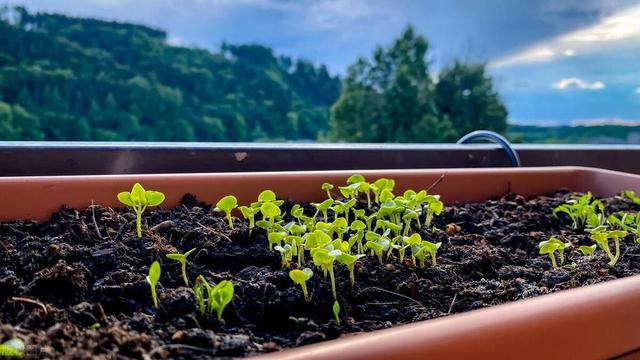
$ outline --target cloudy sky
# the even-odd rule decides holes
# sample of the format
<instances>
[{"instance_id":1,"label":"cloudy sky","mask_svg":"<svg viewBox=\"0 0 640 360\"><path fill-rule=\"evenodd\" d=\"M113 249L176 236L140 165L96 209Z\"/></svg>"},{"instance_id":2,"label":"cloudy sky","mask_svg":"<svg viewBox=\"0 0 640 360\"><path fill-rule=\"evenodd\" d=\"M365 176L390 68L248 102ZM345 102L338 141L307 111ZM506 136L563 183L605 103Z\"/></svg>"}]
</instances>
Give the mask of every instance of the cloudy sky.
<instances>
[{"instance_id":1,"label":"cloudy sky","mask_svg":"<svg viewBox=\"0 0 640 360\"><path fill-rule=\"evenodd\" d=\"M438 69L456 59L487 63L498 89L510 111L510 120L515 123L538 124L621 122L640 122L640 0L48 0L0 0L0 3L21 4L33 11L50 11L146 24L167 30L171 43L217 49L222 42L264 44L283 54L302 57L328 66L335 73L342 73L356 57L369 55L377 45L390 43L409 22L431 42L433 68Z\"/></svg>"}]
</instances>

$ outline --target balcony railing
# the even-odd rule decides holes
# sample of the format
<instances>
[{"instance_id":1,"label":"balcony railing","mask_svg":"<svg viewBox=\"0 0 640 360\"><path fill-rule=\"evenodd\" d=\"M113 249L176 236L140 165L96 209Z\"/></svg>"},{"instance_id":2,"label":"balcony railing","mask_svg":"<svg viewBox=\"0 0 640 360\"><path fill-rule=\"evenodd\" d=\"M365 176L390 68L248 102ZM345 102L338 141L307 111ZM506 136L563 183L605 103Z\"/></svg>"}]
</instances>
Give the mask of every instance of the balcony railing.
<instances>
[{"instance_id":1,"label":"balcony railing","mask_svg":"<svg viewBox=\"0 0 640 360\"><path fill-rule=\"evenodd\" d=\"M482 144L459 145L451 144L386 144L260 143L150 143L50 142L0 142L0 176L152 173L263 171L310 170L432 168L477 167L499 167L510 166L510 161L499 146ZM598 167L640 174L640 146L632 145L514 145L523 166L552 166L569 165Z\"/></svg>"}]
</instances>

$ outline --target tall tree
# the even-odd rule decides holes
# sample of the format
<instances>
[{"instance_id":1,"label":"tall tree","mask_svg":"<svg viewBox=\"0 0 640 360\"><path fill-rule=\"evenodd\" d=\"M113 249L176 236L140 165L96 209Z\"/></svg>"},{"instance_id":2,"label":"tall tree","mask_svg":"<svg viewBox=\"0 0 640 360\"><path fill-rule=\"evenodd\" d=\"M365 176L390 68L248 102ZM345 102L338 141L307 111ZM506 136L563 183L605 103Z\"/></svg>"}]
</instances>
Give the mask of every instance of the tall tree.
<instances>
[{"instance_id":1,"label":"tall tree","mask_svg":"<svg viewBox=\"0 0 640 360\"><path fill-rule=\"evenodd\" d=\"M456 62L453 67L444 70L439 81L435 85L430 74L427 58L429 45L426 39L416 34L410 25L389 48L377 48L371 59L360 58L349 67L341 94L331 111L331 139L341 141L372 142L442 142L455 140L470 130L482 128L499 131L506 131L506 111L492 87L491 79L485 75L484 66L480 65L469 66Z\"/></svg>"},{"instance_id":2,"label":"tall tree","mask_svg":"<svg viewBox=\"0 0 640 360\"><path fill-rule=\"evenodd\" d=\"M454 65L444 69L440 74L435 93L435 102L439 113L449 119L459 134L463 135L471 131L479 129L486 129L501 132L507 131L507 110L493 87L492 79L486 73L484 65L467 65L455 60Z\"/></svg>"}]
</instances>

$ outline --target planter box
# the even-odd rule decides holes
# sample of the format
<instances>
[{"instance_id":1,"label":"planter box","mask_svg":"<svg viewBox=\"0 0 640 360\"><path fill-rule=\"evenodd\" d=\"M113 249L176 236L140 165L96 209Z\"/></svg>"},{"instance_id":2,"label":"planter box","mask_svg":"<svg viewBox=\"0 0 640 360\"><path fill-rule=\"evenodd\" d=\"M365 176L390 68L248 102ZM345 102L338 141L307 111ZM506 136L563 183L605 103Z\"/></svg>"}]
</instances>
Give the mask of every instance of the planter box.
<instances>
[{"instance_id":1,"label":"planter box","mask_svg":"<svg viewBox=\"0 0 640 360\"><path fill-rule=\"evenodd\" d=\"M606 358L628 354L640 349L640 275L623 279L447 317L306 346L265 356L274 359L339 359L498 358L538 359L543 358ZM130 187L133 182L140 181L145 187L162 191L168 196L164 206L177 205L183 194L188 192L209 203L217 201L221 196L232 193L237 196L240 203L250 202L264 189L272 189L282 198L289 198L299 201L319 201L324 193L319 190L322 182L342 183L353 171L317 172L139 175L6 178L0 179L0 220L27 219L45 220L62 206L82 208L94 203L106 206L119 206L114 194ZM589 191L599 196L610 196L627 189L640 192L640 176L590 168L559 167L553 168L356 171L368 178L389 177L396 179L397 189L426 188L446 172L445 178L435 189L445 203L479 201L511 192L527 196L539 195L563 188L581 192ZM560 341L548 340L551 333Z\"/></svg>"}]
</instances>

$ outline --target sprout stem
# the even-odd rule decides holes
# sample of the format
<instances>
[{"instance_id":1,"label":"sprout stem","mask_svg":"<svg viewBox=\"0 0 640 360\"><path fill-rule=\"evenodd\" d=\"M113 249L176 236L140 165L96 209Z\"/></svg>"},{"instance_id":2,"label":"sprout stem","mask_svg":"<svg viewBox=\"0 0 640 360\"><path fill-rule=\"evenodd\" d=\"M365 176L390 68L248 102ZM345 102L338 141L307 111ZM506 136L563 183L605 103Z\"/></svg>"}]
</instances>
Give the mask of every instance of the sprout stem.
<instances>
[{"instance_id":1,"label":"sprout stem","mask_svg":"<svg viewBox=\"0 0 640 360\"><path fill-rule=\"evenodd\" d=\"M609 263L610 266L614 266L617 262L619 258L620 252L619 240L616 236L616 238L614 238L615 244L615 255L611 260Z\"/></svg>"},{"instance_id":2,"label":"sprout stem","mask_svg":"<svg viewBox=\"0 0 640 360\"><path fill-rule=\"evenodd\" d=\"M549 255L552 263L552 266L554 270L557 269L557 265L554 253L550 253Z\"/></svg>"},{"instance_id":3,"label":"sprout stem","mask_svg":"<svg viewBox=\"0 0 640 360\"><path fill-rule=\"evenodd\" d=\"M184 262L183 260L181 264L182 270L182 276L185 283L186 287L189 287L189 282L186 273L186 258Z\"/></svg>"},{"instance_id":4,"label":"sprout stem","mask_svg":"<svg viewBox=\"0 0 640 360\"><path fill-rule=\"evenodd\" d=\"M331 266L328 270L331 282L332 293L335 301L336 299L337 301L337 296L335 284L335 278L334 274L333 265L331 265Z\"/></svg>"},{"instance_id":5,"label":"sprout stem","mask_svg":"<svg viewBox=\"0 0 640 360\"><path fill-rule=\"evenodd\" d=\"M348 264L348 268L350 275L350 277L352 288L355 284L355 262L349 265Z\"/></svg>"}]
</instances>

